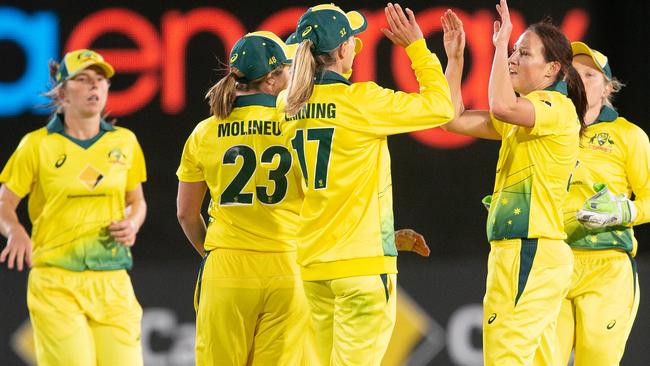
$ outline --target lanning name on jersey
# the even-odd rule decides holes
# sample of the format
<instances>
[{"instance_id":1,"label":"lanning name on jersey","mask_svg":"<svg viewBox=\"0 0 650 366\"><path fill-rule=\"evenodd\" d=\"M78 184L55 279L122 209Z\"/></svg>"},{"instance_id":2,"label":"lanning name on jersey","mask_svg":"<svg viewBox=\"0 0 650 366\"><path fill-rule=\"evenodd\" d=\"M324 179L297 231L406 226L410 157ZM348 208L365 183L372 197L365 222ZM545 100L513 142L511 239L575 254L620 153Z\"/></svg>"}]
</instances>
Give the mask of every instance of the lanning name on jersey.
<instances>
[{"instance_id":1,"label":"lanning name on jersey","mask_svg":"<svg viewBox=\"0 0 650 366\"><path fill-rule=\"evenodd\" d=\"M301 119L331 119L336 118L336 103L308 103L294 116L286 116L286 120L289 121Z\"/></svg>"},{"instance_id":2,"label":"lanning name on jersey","mask_svg":"<svg viewBox=\"0 0 650 366\"><path fill-rule=\"evenodd\" d=\"M280 124L276 121L266 121L251 120L247 121L238 121L226 122L219 125L218 130L218 137L222 137L246 135L269 135L280 136L281 134Z\"/></svg>"}]
</instances>

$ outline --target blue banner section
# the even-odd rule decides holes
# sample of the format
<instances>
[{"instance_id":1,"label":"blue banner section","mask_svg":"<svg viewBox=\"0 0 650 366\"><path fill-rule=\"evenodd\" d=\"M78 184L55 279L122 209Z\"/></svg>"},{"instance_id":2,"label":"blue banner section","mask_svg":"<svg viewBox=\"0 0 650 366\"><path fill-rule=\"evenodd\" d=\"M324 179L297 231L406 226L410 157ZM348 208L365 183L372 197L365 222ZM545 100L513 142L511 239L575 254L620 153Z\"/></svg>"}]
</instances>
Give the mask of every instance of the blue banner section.
<instances>
[{"instance_id":1,"label":"blue banner section","mask_svg":"<svg viewBox=\"0 0 650 366\"><path fill-rule=\"evenodd\" d=\"M58 59L59 47L59 19L55 13L46 11L29 14L21 10L10 7L0 7L0 41L6 41L13 42L19 46L25 55L25 72L14 82L0 82L0 117L16 115L33 108L34 113L46 114L47 110L38 108L39 105L45 105L49 100L40 94L47 91L49 78L48 61Z\"/></svg>"}]
</instances>

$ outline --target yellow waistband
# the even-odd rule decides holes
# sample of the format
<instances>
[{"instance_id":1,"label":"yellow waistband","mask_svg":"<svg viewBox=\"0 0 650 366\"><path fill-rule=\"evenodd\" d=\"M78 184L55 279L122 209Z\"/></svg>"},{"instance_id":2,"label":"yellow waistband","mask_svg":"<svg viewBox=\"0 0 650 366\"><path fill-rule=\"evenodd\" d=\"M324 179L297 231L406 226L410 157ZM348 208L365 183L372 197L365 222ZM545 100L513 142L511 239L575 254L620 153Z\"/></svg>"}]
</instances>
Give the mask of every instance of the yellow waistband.
<instances>
[{"instance_id":1,"label":"yellow waistband","mask_svg":"<svg viewBox=\"0 0 650 366\"><path fill-rule=\"evenodd\" d=\"M522 239L519 238L515 239L511 239L499 240L491 241L490 244L494 246L508 246L519 245L524 240L532 241L536 240L538 245L542 245L546 246L550 245L561 246L569 246L566 242L560 239L535 238L529 239Z\"/></svg>"},{"instance_id":2,"label":"yellow waistband","mask_svg":"<svg viewBox=\"0 0 650 366\"><path fill-rule=\"evenodd\" d=\"M614 258L618 257L619 258L628 258L628 253L624 251L616 249L606 249L594 250L584 249L572 248L575 257L580 257L607 258L611 257Z\"/></svg>"},{"instance_id":3,"label":"yellow waistband","mask_svg":"<svg viewBox=\"0 0 650 366\"><path fill-rule=\"evenodd\" d=\"M102 277L106 278L122 276L126 273L125 269L112 270L100 271L89 270L79 271L73 271L66 269L57 267L47 266L41 266L37 267L33 267L30 272L40 275L46 275L89 278L90 277Z\"/></svg>"},{"instance_id":4,"label":"yellow waistband","mask_svg":"<svg viewBox=\"0 0 650 366\"><path fill-rule=\"evenodd\" d=\"M309 281L328 280L340 278L359 276L364 276L368 275L397 273L397 257L385 256L379 257L357 258L353 259L330 262L317 263L301 267L302 280Z\"/></svg>"}]
</instances>

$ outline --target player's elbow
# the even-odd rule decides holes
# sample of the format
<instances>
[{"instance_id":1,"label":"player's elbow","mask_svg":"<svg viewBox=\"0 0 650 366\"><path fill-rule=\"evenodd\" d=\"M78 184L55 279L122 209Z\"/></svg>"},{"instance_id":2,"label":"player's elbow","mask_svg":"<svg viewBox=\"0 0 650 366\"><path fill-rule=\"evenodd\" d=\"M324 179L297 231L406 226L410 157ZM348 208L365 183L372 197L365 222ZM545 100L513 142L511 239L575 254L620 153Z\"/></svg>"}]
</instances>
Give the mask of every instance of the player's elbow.
<instances>
[{"instance_id":1,"label":"player's elbow","mask_svg":"<svg viewBox=\"0 0 650 366\"><path fill-rule=\"evenodd\" d=\"M178 205L177 208L177 212L176 214L178 222L182 225L195 220L200 216L200 212L196 210L191 209L183 205Z\"/></svg>"}]
</instances>

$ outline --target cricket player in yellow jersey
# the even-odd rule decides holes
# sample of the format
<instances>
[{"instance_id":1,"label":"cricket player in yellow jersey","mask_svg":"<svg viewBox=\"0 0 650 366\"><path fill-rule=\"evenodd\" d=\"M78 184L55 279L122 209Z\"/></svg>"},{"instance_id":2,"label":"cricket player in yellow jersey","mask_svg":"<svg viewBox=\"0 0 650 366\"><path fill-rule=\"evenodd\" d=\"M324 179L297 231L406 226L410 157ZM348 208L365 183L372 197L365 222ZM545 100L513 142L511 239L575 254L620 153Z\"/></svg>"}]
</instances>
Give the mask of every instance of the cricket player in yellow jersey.
<instances>
[{"instance_id":1,"label":"cricket player in yellow jersey","mask_svg":"<svg viewBox=\"0 0 650 366\"><path fill-rule=\"evenodd\" d=\"M508 58L508 43L512 29L506 1L502 0L497 7L501 20L495 22L493 41L496 48L488 91L490 111L463 111L460 83L462 67L462 46L449 61L457 64L447 74L454 100L461 115L447 126L448 130L478 137L502 141L487 224L487 235L491 245L484 301L483 344L485 365L559 365L555 324L562 301L567 293L573 265L573 254L565 242L562 208L571 174L576 164L580 129L586 107L586 97L580 77L572 65L571 47L565 36L553 25L546 23L533 24L519 37L512 55ZM448 12L442 26L445 33L462 31L462 23Z\"/></svg>"},{"instance_id":2,"label":"cricket player in yellow jersey","mask_svg":"<svg viewBox=\"0 0 650 366\"><path fill-rule=\"evenodd\" d=\"M611 98L623 85L613 77L608 57L580 42L572 42L573 62L584 83L588 101L588 108L585 120L588 126L582 135L577 165L564 206L565 230L568 236L566 240L573 250L575 261L571 288L559 314L558 327L562 364L566 365L570 357L571 349L575 347L574 366L610 366L619 364L639 305L639 291L635 259L637 245L632 226L650 221L650 144L645 131L617 114L611 103ZM635 197L634 202L628 199L633 193ZM594 192L594 185L600 191Z\"/></svg>"},{"instance_id":3,"label":"cricket player in yellow jersey","mask_svg":"<svg viewBox=\"0 0 650 366\"><path fill-rule=\"evenodd\" d=\"M0 254L0 262L8 261L8 267L22 270L25 264L31 268L28 280L27 302L35 339L36 357L39 365L87 366L92 365L143 365L140 335L142 309L136 300L127 270L133 265L130 247L134 245L136 235L145 218L146 208L141 185L146 179L144 157L135 135L129 130L109 124L101 117L107 98L110 78L114 73L113 68L98 53L83 49L67 53L60 64L51 63L55 84L48 94L56 110L46 126L27 134L22 140L0 174L0 232L8 238L7 246ZM17 219L16 207L27 194L32 229L31 238Z\"/></svg>"},{"instance_id":4,"label":"cricket player in yellow jersey","mask_svg":"<svg viewBox=\"0 0 650 366\"><path fill-rule=\"evenodd\" d=\"M400 6L389 4L385 11L391 28L382 30L396 44L405 48L420 85L420 93L405 93L383 88L371 82L351 83L342 75L350 72L355 54L361 50L361 41L354 37L366 28L366 19L357 11L345 12L335 5L315 5L300 17L294 36L299 44L287 93L279 96L280 103L286 100L287 119L296 129L291 142L296 164L300 166L306 187L305 200L300 210L298 259L315 330L318 355L323 365L379 365L385 352L395 322L396 281L396 251L393 221L391 176L387 136L437 126L450 120L454 116L447 83L437 57L429 51L412 12L406 8L406 16Z\"/></svg>"},{"instance_id":5,"label":"cricket player in yellow jersey","mask_svg":"<svg viewBox=\"0 0 650 366\"><path fill-rule=\"evenodd\" d=\"M297 365L301 364L303 337L307 330L308 309L296 260L296 236L298 215L302 199L300 173L293 165L287 141L291 134L281 112L276 107L276 95L287 86L291 50L272 32L254 32L246 35L235 44L230 54L229 71L207 94L213 116L199 123L186 142L179 167L178 219L187 237L204 259L195 297L197 312L196 365ZM209 211L210 219L207 229L200 212L205 193L209 188L211 200Z\"/></svg>"}]
</instances>

